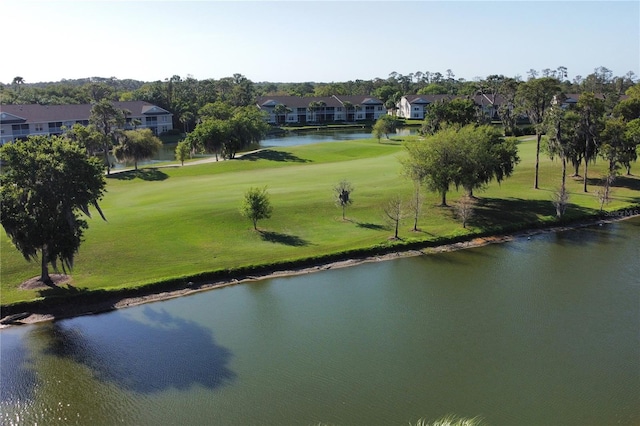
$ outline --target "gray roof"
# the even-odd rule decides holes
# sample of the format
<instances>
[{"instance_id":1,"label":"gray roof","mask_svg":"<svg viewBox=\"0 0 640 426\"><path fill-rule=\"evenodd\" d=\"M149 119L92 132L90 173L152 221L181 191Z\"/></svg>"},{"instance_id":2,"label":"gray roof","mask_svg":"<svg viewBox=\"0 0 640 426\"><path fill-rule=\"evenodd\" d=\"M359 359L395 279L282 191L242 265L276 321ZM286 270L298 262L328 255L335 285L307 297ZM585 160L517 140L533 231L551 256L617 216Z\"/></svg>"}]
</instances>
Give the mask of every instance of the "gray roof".
<instances>
[{"instance_id":1,"label":"gray roof","mask_svg":"<svg viewBox=\"0 0 640 426\"><path fill-rule=\"evenodd\" d=\"M20 122L20 121L12 121L18 119L24 122L31 122L35 123L44 122L58 122L88 120L90 115L92 104L86 104L48 105L30 104L22 105L0 105L0 121L3 123ZM113 102L113 105L117 108L129 111L133 117L148 115L166 115L171 113L159 107L143 101L130 101L128 102Z\"/></svg>"},{"instance_id":2,"label":"gray roof","mask_svg":"<svg viewBox=\"0 0 640 426\"><path fill-rule=\"evenodd\" d=\"M260 107L274 107L279 104L282 104L290 108L307 108L311 102L324 102L327 107L342 107L346 101L354 105L383 105L382 101L372 96L338 96L318 97L282 96L262 96L257 98L257 105Z\"/></svg>"}]
</instances>

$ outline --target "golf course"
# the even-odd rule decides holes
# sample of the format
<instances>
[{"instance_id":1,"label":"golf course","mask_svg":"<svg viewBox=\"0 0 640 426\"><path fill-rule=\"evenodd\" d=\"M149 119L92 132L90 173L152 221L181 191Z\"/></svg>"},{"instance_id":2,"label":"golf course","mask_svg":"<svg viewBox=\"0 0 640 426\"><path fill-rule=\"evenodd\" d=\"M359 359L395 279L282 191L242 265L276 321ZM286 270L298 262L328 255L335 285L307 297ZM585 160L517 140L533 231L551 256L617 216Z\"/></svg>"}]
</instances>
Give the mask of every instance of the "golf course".
<instances>
[{"instance_id":1,"label":"golf course","mask_svg":"<svg viewBox=\"0 0 640 426\"><path fill-rule=\"evenodd\" d=\"M454 241L557 224L552 198L560 183L562 166L541 153L540 189L533 190L536 140L530 137L521 139L518 145L519 162L513 175L500 184L492 182L483 190L473 192L478 199L474 216L464 229L450 207L439 207L440 195L422 188L425 198L418 224L419 230L414 232L411 214L400 224L399 239L393 239L393 227L384 220L383 206L395 194L408 201L413 193L413 182L402 176L401 159L406 153L402 145L420 137L408 136L379 141L375 139L325 143L283 148L264 149L227 161L168 163L107 176L107 193L99 203L107 220L103 221L96 212L88 221L89 227L75 259L70 281L57 288L22 290L19 285L40 274L40 263L25 261L2 230L0 279L2 306L101 290L112 291L158 285L177 286L255 269L291 267L298 262L306 264L373 253L439 245ZM640 213L640 177L620 175L615 181L611 200L600 214L600 202L596 194L607 165L600 159L589 168L589 193L582 192L582 178L566 178L570 197L563 225L600 217L609 218ZM271 218L258 221L258 230L239 212L245 193L251 187L266 188L273 210ZM347 207L345 221L335 201L334 188L343 179L353 184L352 204ZM464 193L452 187L447 200L450 206Z\"/></svg>"}]
</instances>

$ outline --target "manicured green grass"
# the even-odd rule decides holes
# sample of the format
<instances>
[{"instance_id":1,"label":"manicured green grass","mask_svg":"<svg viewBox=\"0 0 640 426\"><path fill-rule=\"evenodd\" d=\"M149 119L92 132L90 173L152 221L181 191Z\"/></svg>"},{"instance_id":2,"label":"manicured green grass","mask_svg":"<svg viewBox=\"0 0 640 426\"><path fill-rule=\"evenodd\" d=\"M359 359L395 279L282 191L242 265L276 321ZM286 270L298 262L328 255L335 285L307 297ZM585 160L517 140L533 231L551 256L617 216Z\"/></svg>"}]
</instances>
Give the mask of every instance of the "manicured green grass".
<instances>
[{"instance_id":1,"label":"manicured green grass","mask_svg":"<svg viewBox=\"0 0 640 426\"><path fill-rule=\"evenodd\" d=\"M103 222L97 215L90 220L85 240L76 258L72 284L77 288L96 290L134 287L174 278L187 277L202 273L306 258L394 243L388 240L392 233L383 220L381 207L391 195L398 194L408 198L412 191L412 183L401 177L399 158L405 154L399 141L360 140L268 150L232 161L141 170L112 176L108 180L107 193L101 205L109 222ZM560 165L543 157L540 172L540 191L532 190L535 152L535 140L519 144L522 161L517 167L515 175L500 185L492 184L484 191L475 193L480 197L478 213L466 231L453 217L451 209L438 207L438 194L428 194L420 224L421 232L411 232L412 220L407 220L400 231L401 243L438 240L554 220L555 211L551 203L552 192L560 183ZM16 289L21 282L39 274L39 263L27 263L13 247L3 231L0 243L0 284L2 305L35 299L42 295L37 291L23 291ZM272 218L257 223L262 232L253 231L251 222L240 215L239 209L245 191L252 186L267 186L274 209ZM596 213L599 207L594 186L589 187L590 194L582 194L581 181L568 180L572 206L567 210L570 218ZM620 178L608 209L618 209L640 202L640 178ZM347 210L347 221L342 221L340 209L334 205L332 188L343 178L354 184L353 203ZM604 169L602 163L591 167L591 176L596 177ZM460 194L453 190L448 196L452 204Z\"/></svg>"}]
</instances>

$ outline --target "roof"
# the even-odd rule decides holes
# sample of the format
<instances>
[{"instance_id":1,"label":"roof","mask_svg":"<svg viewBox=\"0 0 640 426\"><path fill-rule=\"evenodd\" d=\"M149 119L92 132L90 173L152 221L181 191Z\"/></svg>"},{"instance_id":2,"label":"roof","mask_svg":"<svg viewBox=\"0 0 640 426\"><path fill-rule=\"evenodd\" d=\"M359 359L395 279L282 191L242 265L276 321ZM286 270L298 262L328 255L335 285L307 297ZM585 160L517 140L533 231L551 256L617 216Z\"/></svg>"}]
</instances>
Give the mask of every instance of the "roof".
<instances>
[{"instance_id":1,"label":"roof","mask_svg":"<svg viewBox=\"0 0 640 426\"><path fill-rule=\"evenodd\" d=\"M324 102L327 107L342 107L345 102L349 102L353 105L383 105L383 102L372 96L339 96L317 97L283 96L262 96L257 98L257 105L260 107L274 107L279 104L282 104L290 108L307 108L311 102Z\"/></svg>"},{"instance_id":2,"label":"roof","mask_svg":"<svg viewBox=\"0 0 640 426\"><path fill-rule=\"evenodd\" d=\"M338 107L343 105L333 97L311 97L289 96L262 96L257 98L257 105L260 107L274 107L279 104L282 104L290 108L307 108L311 102L324 102L327 107Z\"/></svg>"},{"instance_id":3,"label":"roof","mask_svg":"<svg viewBox=\"0 0 640 426\"><path fill-rule=\"evenodd\" d=\"M22 105L0 105L0 120L2 123L23 122L43 122L87 120L90 116L92 104L43 105L35 104L26 104ZM131 101L127 102L112 102L116 108L127 110L131 112L131 116L156 115L164 115L171 114L170 112L147 102L141 101Z\"/></svg>"}]
</instances>

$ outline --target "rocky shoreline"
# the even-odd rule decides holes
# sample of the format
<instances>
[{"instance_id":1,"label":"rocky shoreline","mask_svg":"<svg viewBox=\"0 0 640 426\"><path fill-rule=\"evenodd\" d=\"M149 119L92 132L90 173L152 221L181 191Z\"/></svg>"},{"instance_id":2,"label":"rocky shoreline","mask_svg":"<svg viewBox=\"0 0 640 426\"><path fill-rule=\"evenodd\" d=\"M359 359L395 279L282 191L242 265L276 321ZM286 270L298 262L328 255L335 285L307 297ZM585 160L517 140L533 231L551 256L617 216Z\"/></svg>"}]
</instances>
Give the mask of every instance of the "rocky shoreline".
<instances>
[{"instance_id":1,"label":"rocky shoreline","mask_svg":"<svg viewBox=\"0 0 640 426\"><path fill-rule=\"evenodd\" d=\"M392 252L383 255L341 260L311 267L294 268L268 271L264 273L208 282L189 282L186 287L177 289L157 292L151 292L135 296L109 295L108 291L104 298L80 304L76 299L71 303L39 306L35 304L33 310L5 315L0 320L0 329L15 325L43 322L78 316L96 314L158 301L166 300L233 285L273 278L307 274L325 270L343 268L371 262L377 262L404 257L419 256L484 246L490 244L502 243L525 237L568 230L600 225L630 218L640 216L640 211L632 210L633 214L609 216L605 219L599 219L560 226L552 226L547 228L531 229L503 235L473 238L469 240L421 249Z\"/></svg>"}]
</instances>

